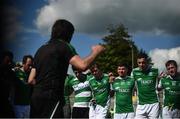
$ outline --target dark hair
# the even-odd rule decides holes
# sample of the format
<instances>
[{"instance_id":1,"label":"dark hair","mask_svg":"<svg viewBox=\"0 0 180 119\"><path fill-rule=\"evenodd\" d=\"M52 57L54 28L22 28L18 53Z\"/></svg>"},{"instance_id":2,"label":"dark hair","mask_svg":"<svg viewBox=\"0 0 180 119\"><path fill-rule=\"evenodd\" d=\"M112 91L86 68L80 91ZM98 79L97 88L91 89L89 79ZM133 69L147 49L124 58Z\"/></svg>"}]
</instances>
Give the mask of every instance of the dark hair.
<instances>
[{"instance_id":1,"label":"dark hair","mask_svg":"<svg viewBox=\"0 0 180 119\"><path fill-rule=\"evenodd\" d=\"M29 57L33 62L33 57L30 55L25 55L23 58L22 62L24 65Z\"/></svg>"},{"instance_id":2,"label":"dark hair","mask_svg":"<svg viewBox=\"0 0 180 119\"><path fill-rule=\"evenodd\" d=\"M63 40L69 43L71 40L72 36L74 32L74 28L73 24L68 21L64 19L60 19L58 20L54 23L54 24L52 28L51 37L50 41L56 40L59 39Z\"/></svg>"},{"instance_id":3,"label":"dark hair","mask_svg":"<svg viewBox=\"0 0 180 119\"><path fill-rule=\"evenodd\" d=\"M177 62L174 60L168 60L165 64L166 67L170 65L171 64L173 64L177 69Z\"/></svg>"},{"instance_id":4,"label":"dark hair","mask_svg":"<svg viewBox=\"0 0 180 119\"><path fill-rule=\"evenodd\" d=\"M148 59L149 58L147 54L142 52L140 52L137 57L138 59L143 58Z\"/></svg>"},{"instance_id":5,"label":"dark hair","mask_svg":"<svg viewBox=\"0 0 180 119\"><path fill-rule=\"evenodd\" d=\"M12 63L13 57L14 57L12 52L10 51L3 51L1 55L0 56L0 60L1 64L2 62L7 55L10 59Z\"/></svg>"},{"instance_id":6,"label":"dark hair","mask_svg":"<svg viewBox=\"0 0 180 119\"><path fill-rule=\"evenodd\" d=\"M95 68L100 69L98 64L94 63L92 64L91 65L89 69L92 70Z\"/></svg>"},{"instance_id":7,"label":"dark hair","mask_svg":"<svg viewBox=\"0 0 180 119\"><path fill-rule=\"evenodd\" d=\"M120 63L119 62L118 67L122 67L122 66L127 68L128 70L129 68L129 66L125 63Z\"/></svg>"}]
</instances>

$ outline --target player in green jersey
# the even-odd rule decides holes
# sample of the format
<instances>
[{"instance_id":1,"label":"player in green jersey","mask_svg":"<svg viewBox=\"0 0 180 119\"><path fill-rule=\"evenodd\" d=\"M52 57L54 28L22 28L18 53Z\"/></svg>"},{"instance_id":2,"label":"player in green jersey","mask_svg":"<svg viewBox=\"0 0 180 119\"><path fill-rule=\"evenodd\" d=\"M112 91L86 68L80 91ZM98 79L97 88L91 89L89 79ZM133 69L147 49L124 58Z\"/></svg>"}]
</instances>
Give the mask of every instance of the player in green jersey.
<instances>
[{"instance_id":1,"label":"player in green jersey","mask_svg":"<svg viewBox=\"0 0 180 119\"><path fill-rule=\"evenodd\" d=\"M114 119L121 119L130 118L134 118L134 112L132 100L134 86L135 82L134 79L129 76L127 76L128 68L129 67L125 64L119 64L117 68L117 72L119 76L115 78L114 82L112 84L112 89L115 93L114 104L114 111L115 109Z\"/></svg>"},{"instance_id":2,"label":"player in green jersey","mask_svg":"<svg viewBox=\"0 0 180 119\"><path fill-rule=\"evenodd\" d=\"M158 96L156 92L157 85L158 69L151 67L148 63L148 56L144 53L140 53L138 56L137 61L138 67L134 69L133 70L131 73L132 76L135 80L137 85L136 86L137 90L138 104L136 110L136 114L135 118L137 119L142 118L158 118L159 116L159 103Z\"/></svg>"},{"instance_id":3,"label":"player in green jersey","mask_svg":"<svg viewBox=\"0 0 180 119\"><path fill-rule=\"evenodd\" d=\"M90 69L93 76L92 75L89 79L90 86L92 91L92 95L93 97L92 101L90 105L89 118L92 119L105 119L109 107L110 97L109 92L110 94L110 89L109 76L106 74L102 73L102 72L97 65L93 65Z\"/></svg>"},{"instance_id":4,"label":"player in green jersey","mask_svg":"<svg viewBox=\"0 0 180 119\"><path fill-rule=\"evenodd\" d=\"M64 114L64 118L71 118L71 108L70 99L70 95L71 95L73 91L72 87L70 87L68 83L71 79L75 78L73 75L67 74L65 81L64 88L64 93L65 105L63 107Z\"/></svg>"},{"instance_id":5,"label":"player in green jersey","mask_svg":"<svg viewBox=\"0 0 180 119\"><path fill-rule=\"evenodd\" d=\"M163 104L162 117L165 118L180 118L180 100L179 102L180 96L180 75L177 71L178 66L175 60L170 60L166 62L167 75L161 78L158 86L159 90L163 90L164 97L162 98L164 99Z\"/></svg>"},{"instance_id":6,"label":"player in green jersey","mask_svg":"<svg viewBox=\"0 0 180 119\"><path fill-rule=\"evenodd\" d=\"M73 88L75 94L74 95L75 99L74 97L74 102L72 112L72 118L88 118L89 116L89 103L92 98L91 91L89 84L89 82L85 73L84 75L82 71L78 71L75 67L72 67L74 72L76 76L77 77L75 77L68 81L68 85Z\"/></svg>"}]
</instances>

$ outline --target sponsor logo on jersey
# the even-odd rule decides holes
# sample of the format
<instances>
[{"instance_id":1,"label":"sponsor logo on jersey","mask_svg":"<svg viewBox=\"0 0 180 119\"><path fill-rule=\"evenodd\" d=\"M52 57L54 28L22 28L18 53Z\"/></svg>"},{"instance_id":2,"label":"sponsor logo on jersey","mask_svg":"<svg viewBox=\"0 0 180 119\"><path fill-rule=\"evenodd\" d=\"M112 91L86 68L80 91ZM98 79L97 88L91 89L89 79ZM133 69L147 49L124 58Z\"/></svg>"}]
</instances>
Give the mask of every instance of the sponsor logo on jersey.
<instances>
[{"instance_id":1,"label":"sponsor logo on jersey","mask_svg":"<svg viewBox=\"0 0 180 119\"><path fill-rule=\"evenodd\" d=\"M171 91L170 89L169 93L172 95L180 95L180 91Z\"/></svg>"},{"instance_id":2,"label":"sponsor logo on jersey","mask_svg":"<svg viewBox=\"0 0 180 119\"><path fill-rule=\"evenodd\" d=\"M126 93L131 91L128 89L119 89L119 92Z\"/></svg>"},{"instance_id":3,"label":"sponsor logo on jersey","mask_svg":"<svg viewBox=\"0 0 180 119\"><path fill-rule=\"evenodd\" d=\"M141 80L141 83L144 84L150 84L154 82L151 80Z\"/></svg>"},{"instance_id":4,"label":"sponsor logo on jersey","mask_svg":"<svg viewBox=\"0 0 180 119\"><path fill-rule=\"evenodd\" d=\"M74 85L73 88L75 91L82 89L89 86L89 82L87 80L86 82L77 84L78 85Z\"/></svg>"}]
</instances>

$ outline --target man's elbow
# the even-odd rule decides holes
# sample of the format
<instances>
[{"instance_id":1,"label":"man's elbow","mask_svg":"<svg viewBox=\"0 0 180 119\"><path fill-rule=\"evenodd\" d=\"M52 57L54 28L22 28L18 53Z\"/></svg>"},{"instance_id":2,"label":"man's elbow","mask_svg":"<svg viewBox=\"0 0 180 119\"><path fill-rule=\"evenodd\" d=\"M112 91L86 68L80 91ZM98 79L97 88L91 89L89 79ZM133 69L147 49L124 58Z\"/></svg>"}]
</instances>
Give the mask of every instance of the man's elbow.
<instances>
[{"instance_id":1,"label":"man's elbow","mask_svg":"<svg viewBox=\"0 0 180 119\"><path fill-rule=\"evenodd\" d=\"M81 71L85 71L89 68L88 67L86 64L82 64L76 67L76 68L80 70Z\"/></svg>"}]
</instances>

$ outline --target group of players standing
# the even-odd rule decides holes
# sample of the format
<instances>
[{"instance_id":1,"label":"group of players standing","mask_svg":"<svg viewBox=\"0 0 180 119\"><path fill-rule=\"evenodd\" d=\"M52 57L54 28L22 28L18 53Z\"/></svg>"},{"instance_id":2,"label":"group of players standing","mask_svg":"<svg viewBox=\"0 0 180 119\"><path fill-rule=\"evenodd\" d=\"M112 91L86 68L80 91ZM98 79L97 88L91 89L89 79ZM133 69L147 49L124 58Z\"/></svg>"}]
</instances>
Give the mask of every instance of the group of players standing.
<instances>
[{"instance_id":1,"label":"group of players standing","mask_svg":"<svg viewBox=\"0 0 180 119\"><path fill-rule=\"evenodd\" d=\"M68 75L65 82L65 94L66 104L64 107L64 117L70 117L70 112L68 113L67 108L70 103L67 97L71 94L70 92L74 91L74 102L72 110L72 118L80 118L101 119L105 119L107 115L110 105L110 97L114 96L114 119L118 119L133 118L137 119L142 118L158 118L162 116L162 118L180 118L180 102L178 101L180 98L180 75L177 71L178 67L176 61L172 60L167 61L165 64L167 71L160 74L158 73L158 69L151 66L148 62L148 56L141 52L138 56L137 61L138 67L133 69L130 77L128 74L128 66L124 63L117 65L117 71L118 75L116 78L112 73L106 74L102 72L97 64L90 67L90 74L84 74L73 67L73 70L76 76ZM163 90L163 103L161 106L159 99L158 92ZM133 95L137 93L137 107L134 107L132 99Z\"/></svg>"}]
</instances>

